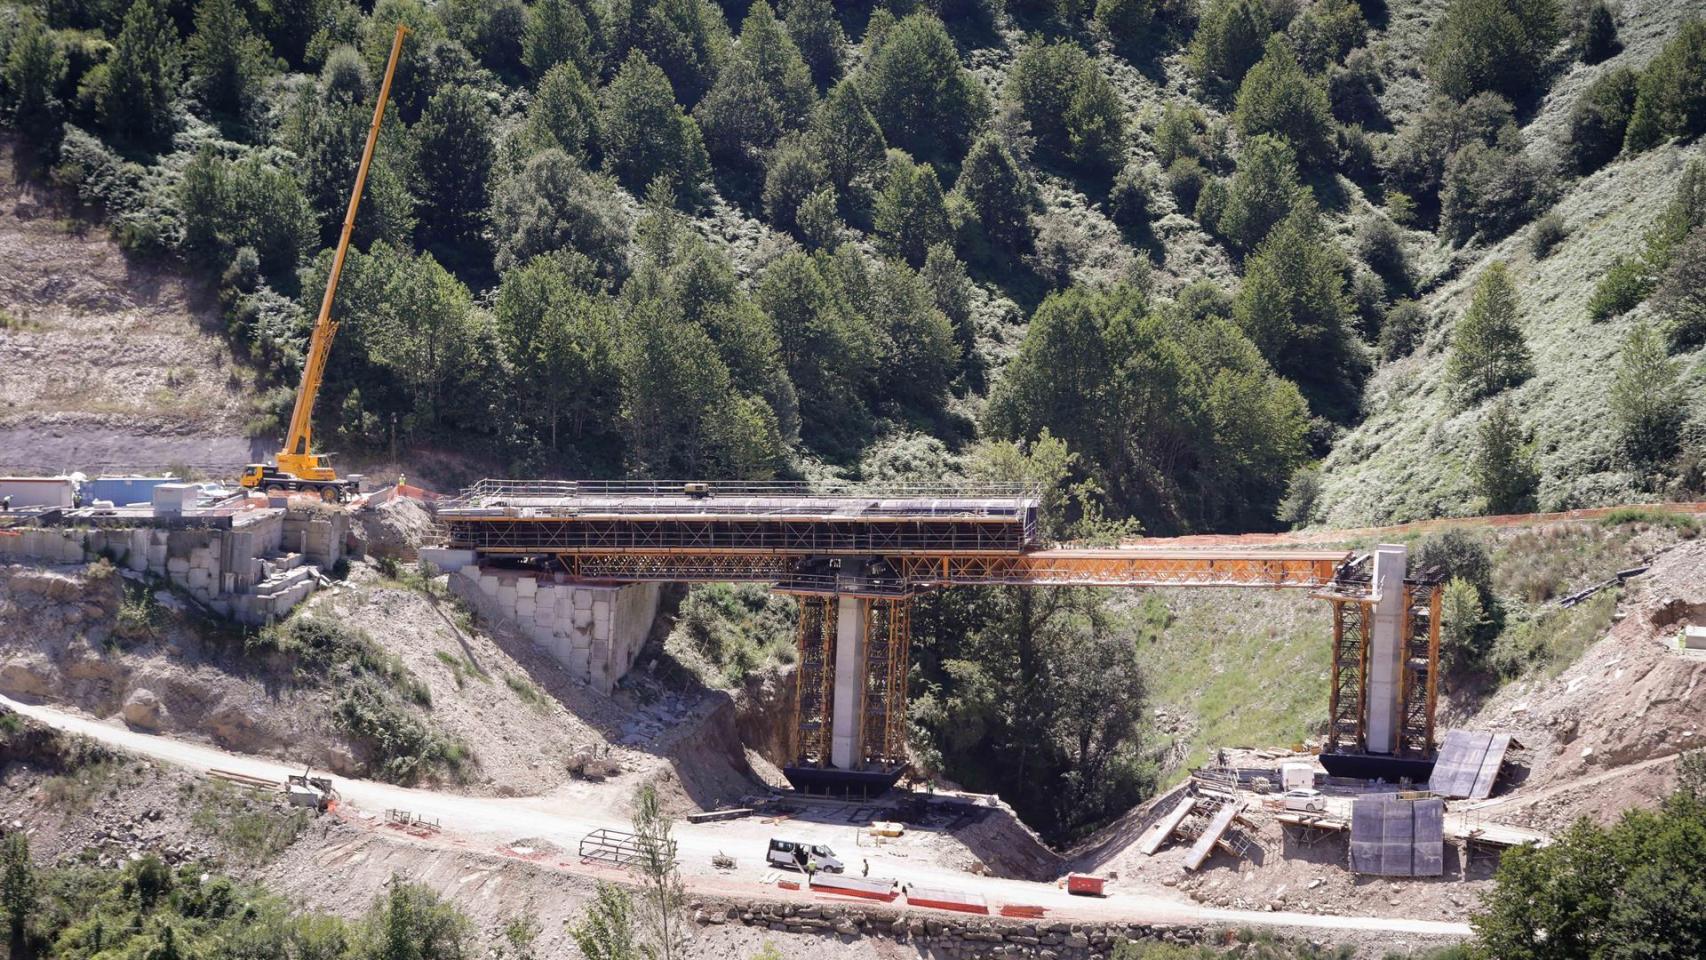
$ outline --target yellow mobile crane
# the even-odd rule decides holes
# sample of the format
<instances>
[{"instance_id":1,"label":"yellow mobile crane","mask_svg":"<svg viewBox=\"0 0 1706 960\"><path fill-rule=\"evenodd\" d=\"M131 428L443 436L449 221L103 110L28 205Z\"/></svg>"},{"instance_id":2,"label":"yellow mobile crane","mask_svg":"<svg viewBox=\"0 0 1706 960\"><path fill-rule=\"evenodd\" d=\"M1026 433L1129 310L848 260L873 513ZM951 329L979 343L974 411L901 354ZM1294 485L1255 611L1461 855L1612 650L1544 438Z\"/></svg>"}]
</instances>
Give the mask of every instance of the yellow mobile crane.
<instances>
[{"instance_id":1,"label":"yellow mobile crane","mask_svg":"<svg viewBox=\"0 0 1706 960\"><path fill-rule=\"evenodd\" d=\"M394 74L407 28L398 24L384 77L319 312L313 331L283 450L276 455L276 466L248 464L239 482L243 487L263 489L271 495L299 491L315 492L326 501L341 501L357 492L358 480L338 477L325 454L311 452L312 412L322 382L331 344L339 323L330 315L362 193L382 122Z\"/></svg>"}]
</instances>

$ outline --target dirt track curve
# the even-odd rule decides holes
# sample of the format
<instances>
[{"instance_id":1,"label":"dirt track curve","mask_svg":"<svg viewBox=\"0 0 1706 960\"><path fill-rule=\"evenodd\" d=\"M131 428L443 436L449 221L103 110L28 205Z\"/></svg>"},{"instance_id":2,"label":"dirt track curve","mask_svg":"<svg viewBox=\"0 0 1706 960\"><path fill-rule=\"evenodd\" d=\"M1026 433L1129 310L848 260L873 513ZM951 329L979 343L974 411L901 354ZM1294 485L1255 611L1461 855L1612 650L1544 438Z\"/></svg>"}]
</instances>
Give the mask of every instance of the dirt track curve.
<instances>
[{"instance_id":1,"label":"dirt track curve","mask_svg":"<svg viewBox=\"0 0 1706 960\"><path fill-rule=\"evenodd\" d=\"M972 875L956 870L871 854L871 874L955 888L982 895L992 903L1022 903L1045 907L1050 916L1095 922L1262 927L1354 931L1460 938L1470 935L1468 924L1390 917L1368 917L1229 910L1200 906L1164 889L1120 890L1101 900L1072 897L1053 885ZM378 823L386 810L403 809L440 822L443 832L425 842L463 849L488 849L495 853L520 837L539 837L571 851L591 829L626 827L618 818L582 815L548 796L505 799L465 796L359 780L339 780L340 812L353 822ZM275 761L147 734L49 708L22 704L0 695L0 704L49 726L146 757L201 772L216 768L277 781L301 769ZM789 899L751 879L734 882L702 874L720 850L762 848L770 829L766 824L749 820L707 824L677 823L675 832L688 888L719 897L738 896L753 900ZM845 839L830 826L799 822L789 828L803 839L818 842ZM567 872L603 873L570 861L556 865Z\"/></svg>"}]
</instances>

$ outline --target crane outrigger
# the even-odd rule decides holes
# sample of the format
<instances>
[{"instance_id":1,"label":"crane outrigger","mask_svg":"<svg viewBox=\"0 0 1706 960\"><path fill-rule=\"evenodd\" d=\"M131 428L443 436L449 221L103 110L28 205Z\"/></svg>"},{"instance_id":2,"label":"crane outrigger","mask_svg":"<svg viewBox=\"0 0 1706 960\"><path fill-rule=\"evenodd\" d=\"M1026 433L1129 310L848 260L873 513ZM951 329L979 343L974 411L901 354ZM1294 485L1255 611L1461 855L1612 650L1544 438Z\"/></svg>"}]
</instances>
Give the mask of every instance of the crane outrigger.
<instances>
[{"instance_id":1,"label":"crane outrigger","mask_svg":"<svg viewBox=\"0 0 1706 960\"><path fill-rule=\"evenodd\" d=\"M319 311L313 330L284 445L276 456L274 465L248 464L239 482L244 487L281 495L290 492L313 492L328 502L342 501L358 492L358 479L338 477L326 454L312 452L312 413L338 324L332 315L332 308L368 172L374 151L407 27L398 24L385 73Z\"/></svg>"}]
</instances>

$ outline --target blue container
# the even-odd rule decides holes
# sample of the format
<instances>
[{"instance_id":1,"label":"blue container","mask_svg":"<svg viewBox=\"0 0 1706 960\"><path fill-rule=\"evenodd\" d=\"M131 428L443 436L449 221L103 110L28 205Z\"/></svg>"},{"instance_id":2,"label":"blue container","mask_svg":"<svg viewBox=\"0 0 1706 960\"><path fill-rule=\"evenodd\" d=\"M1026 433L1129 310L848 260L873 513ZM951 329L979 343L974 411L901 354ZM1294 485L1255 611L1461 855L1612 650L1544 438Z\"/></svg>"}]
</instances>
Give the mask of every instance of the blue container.
<instances>
[{"instance_id":1,"label":"blue container","mask_svg":"<svg viewBox=\"0 0 1706 960\"><path fill-rule=\"evenodd\" d=\"M134 503L151 503L154 487L164 483L182 482L177 478L169 476L159 477L122 476L118 477L99 477L86 481L82 484L80 503L87 506L101 500L111 501L116 507Z\"/></svg>"}]
</instances>

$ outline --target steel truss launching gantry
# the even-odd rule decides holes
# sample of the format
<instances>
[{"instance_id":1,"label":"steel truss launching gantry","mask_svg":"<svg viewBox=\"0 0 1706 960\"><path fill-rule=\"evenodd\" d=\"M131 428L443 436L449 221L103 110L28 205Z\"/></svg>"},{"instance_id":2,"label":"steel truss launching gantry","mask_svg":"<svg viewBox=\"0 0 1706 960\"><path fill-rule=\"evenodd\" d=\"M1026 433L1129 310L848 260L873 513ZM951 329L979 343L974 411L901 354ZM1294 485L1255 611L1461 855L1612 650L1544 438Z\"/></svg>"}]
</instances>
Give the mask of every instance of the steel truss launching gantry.
<instances>
[{"instance_id":1,"label":"steel truss launching gantry","mask_svg":"<svg viewBox=\"0 0 1706 960\"><path fill-rule=\"evenodd\" d=\"M1311 589L1335 610L1330 742L1337 749L1392 757L1432 755L1439 596L1430 583L1403 581L1403 547L1381 549L1372 568L1343 551L1205 549L1141 545L1096 549L1044 545L1038 533L1036 498L1013 486L866 489L785 484L723 484L640 481L597 483L484 481L438 508L449 546L488 557L539 560L578 580L605 582L764 582L799 598L796 763L787 771L796 784L854 790L886 787L905 766L906 691L912 598L921 591L958 586L1252 587Z\"/></svg>"}]
</instances>

